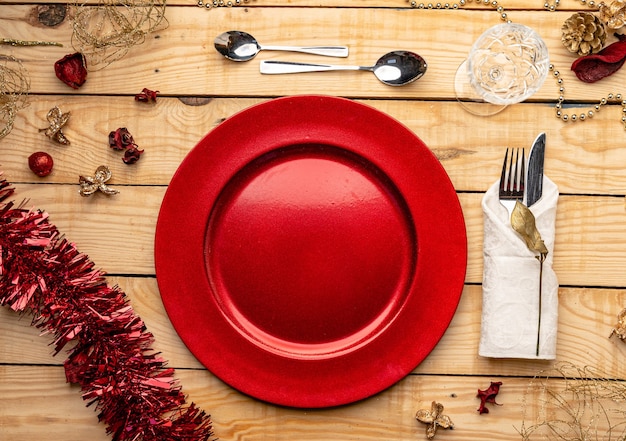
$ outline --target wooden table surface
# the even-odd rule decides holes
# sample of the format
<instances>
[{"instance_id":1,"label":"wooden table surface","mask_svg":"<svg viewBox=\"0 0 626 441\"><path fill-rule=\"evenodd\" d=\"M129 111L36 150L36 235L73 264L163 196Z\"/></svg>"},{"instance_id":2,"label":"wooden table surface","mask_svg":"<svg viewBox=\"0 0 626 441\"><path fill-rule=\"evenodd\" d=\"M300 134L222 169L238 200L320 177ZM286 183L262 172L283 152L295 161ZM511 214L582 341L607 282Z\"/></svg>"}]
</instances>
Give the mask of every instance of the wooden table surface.
<instances>
[{"instance_id":1,"label":"wooden table surface","mask_svg":"<svg viewBox=\"0 0 626 441\"><path fill-rule=\"evenodd\" d=\"M46 0L37 3L0 1L0 38L58 41L65 47L0 47L0 54L19 57L31 78L29 106L19 112L12 132L0 141L0 169L17 190L14 198L49 212L51 222L108 274L109 283L119 285L156 339L154 346L174 367L188 397L212 415L216 435L223 440L425 440L424 426L414 421L415 412L439 400L455 424L455 431L438 431L439 440L517 440L523 408L535 413L538 402L524 402L524 393L532 376L556 362L479 358L478 353L481 304L483 221L480 202L485 190L498 178L505 147L529 147L539 132L547 133L545 171L560 188L553 264L560 283L557 361L598 367L612 377L626 379L626 343L609 335L626 303L626 137L619 104L608 105L589 122L564 123L555 117L557 86L551 75L533 98L489 118L471 115L456 102L453 85L456 70L481 32L501 21L493 8L471 3L459 10L417 10L402 0L251 0L246 6L206 10L195 7L195 0L177 0L166 5L167 28L148 35L121 60L89 73L86 84L74 91L55 78L52 64L72 50L71 6L64 21L51 27L39 18L48 7L65 7ZM326 94L358 100L394 117L413 130L438 157L457 190L466 222L468 241L467 275L459 307L446 334L430 355L404 380L367 400L337 408L316 410L282 408L246 397L214 377L190 353L174 331L161 302L155 274L153 251L156 219L167 185L184 157L203 136L237 111L277 97L302 94ZM91 407L86 409L78 387L65 382L62 354L53 358L49 338L30 325L30 318L0 307L0 441L109 439ZM344 44L350 46L350 59L339 63L371 65L382 53L396 49L414 50L428 61L428 72L422 79L402 88L379 84L372 74L360 72L304 74L296 76L262 76L257 69L259 59L286 59L283 53L264 51L252 62L236 64L224 59L212 48L215 35L230 29L247 30L265 44ZM579 82L568 68L575 58L561 46L561 24L576 10L588 10L579 3L564 0L556 13L545 11L541 0L501 0L512 21L532 26L548 44L551 59L565 80L567 105L585 109L610 92L626 93L624 70L593 85ZM78 177L106 163L114 174L109 184L121 192L113 198L98 194L86 199L78 195ZM146 154L132 167L122 163L120 155L107 147L107 134L119 127L127 127ZM52 142L37 130L47 126L46 114L55 105L72 115L64 130L72 145L62 146ZM28 169L27 156L40 149L53 155L55 163L53 174L39 179ZM489 414L478 415L477 388L485 389L492 380L504 382L497 402ZM145 87L160 91L157 104L137 103L133 97ZM320 61L317 57L302 55L297 59Z\"/></svg>"}]
</instances>

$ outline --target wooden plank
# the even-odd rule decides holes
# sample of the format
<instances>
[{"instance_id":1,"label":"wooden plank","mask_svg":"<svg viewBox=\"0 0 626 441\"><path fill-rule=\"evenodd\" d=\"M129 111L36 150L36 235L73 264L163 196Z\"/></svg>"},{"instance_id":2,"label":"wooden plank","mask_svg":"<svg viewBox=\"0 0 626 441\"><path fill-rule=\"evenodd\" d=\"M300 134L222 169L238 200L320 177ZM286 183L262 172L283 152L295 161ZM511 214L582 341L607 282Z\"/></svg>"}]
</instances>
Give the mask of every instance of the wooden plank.
<instances>
[{"instance_id":1,"label":"wooden plank","mask_svg":"<svg viewBox=\"0 0 626 441\"><path fill-rule=\"evenodd\" d=\"M102 194L91 197L79 196L78 185L53 185L47 186L30 184L21 187L16 200L27 199L33 208L39 208L54 214L51 220L83 253L88 254L98 267L105 269L109 273L124 274L130 272L136 274L154 274L153 242L158 212L165 189L164 187L130 187L120 188L120 194L107 197ZM124 250L124 258L120 258L120 250ZM47 192L47 202L41 197ZM103 234L108 238L103 241Z\"/></svg>"},{"instance_id":2,"label":"wooden plank","mask_svg":"<svg viewBox=\"0 0 626 441\"><path fill-rule=\"evenodd\" d=\"M561 288L559 292L559 320L557 354L556 362L569 362L579 365L589 364L603 370L614 377L626 377L626 366L619 362L626 354L626 345L617 338L607 338L617 322L617 314L626 304L626 291L613 289L587 289ZM481 286L466 285L458 309L445 335L433 351L416 369L416 373L431 375L437 374L460 375L470 372L477 375L534 375L539 365L543 368L553 366L553 362L537 362L533 360L493 359L478 356L478 343L480 336L480 316L482 296ZM172 367L188 369L202 369L201 365L185 347L174 330L162 305L155 278L130 278L112 277L109 282L117 284L126 292L136 313L143 319L149 330L155 337L154 348L162 354ZM30 326L28 320L18 320L17 314L5 308L0 310L0 363L59 364L64 361L64 353L52 358L52 349L48 345L50 338L45 336L39 337L38 331Z\"/></svg>"},{"instance_id":3,"label":"wooden plank","mask_svg":"<svg viewBox=\"0 0 626 441\"><path fill-rule=\"evenodd\" d=\"M195 7L172 7L167 10L168 28L148 36L143 44L132 48L124 60L90 73L87 82L77 91L70 90L53 75L52 64L66 54L71 46L71 25L66 22L54 28L33 32L34 27L29 21L29 6L5 6L6 14L0 22L6 34L19 39L47 39L63 43L66 47L7 48L5 53L22 59L30 74L33 93L118 94L135 94L144 87L158 89L165 95L240 96L269 96L320 93L353 97L420 98L455 99L454 86L455 72L467 55L474 40L489 27L499 23L494 11L438 10L412 10L408 8L280 8L280 15L272 7L228 8L212 11L214 20L210 20ZM259 75L257 61L263 59L297 59L277 52L264 51L254 62L233 64L214 51L212 41L224 28L223 23L228 23L228 27L248 30L264 44L345 44L351 48L350 60L337 61L344 64L371 65L385 52L398 49L413 50L423 56L429 64L428 72L422 79L405 87L391 88L378 82L372 74L360 72L325 72L286 77L282 75ZM581 83L568 69L574 58L561 44L561 25L571 13L567 11L554 12L520 11L511 19L535 28L548 45L552 62L563 74L568 99L596 101L609 92L619 92L623 86L619 74L594 84ZM558 96L554 82L551 78L533 98L554 101ZM319 62L319 57L301 54L297 60ZM440 23L452 23L464 32L452 32ZM375 34L364 36L360 29L377 29Z\"/></svg>"},{"instance_id":4,"label":"wooden plank","mask_svg":"<svg viewBox=\"0 0 626 441\"><path fill-rule=\"evenodd\" d=\"M51 221L76 244L80 251L89 255L98 266L113 274L154 274L153 244L157 218L165 187L138 186L120 187L120 194L110 197L98 194L88 198L81 197L78 193L78 185L44 185L27 184L19 186L15 200L28 199L33 207L45 210L51 214ZM626 256L623 252L626 246L626 211L623 197L592 197L561 195L557 215L554 268L562 285L626 287L622 269L626 263ZM466 282L479 284L482 280L482 212L480 206L482 194L459 193L466 224L469 245ZM125 259L119 259L119 249L125 250ZM102 241L102 231L107 231L108 240Z\"/></svg>"},{"instance_id":5,"label":"wooden plank","mask_svg":"<svg viewBox=\"0 0 626 441\"><path fill-rule=\"evenodd\" d=\"M295 7L318 8L382 8L405 9L411 8L408 0L351 0L347 2L343 0L240 0L240 5L232 7L249 8L272 7ZM529 2L525 0L507 0L497 2L507 10L518 10L522 9L544 11L544 2ZM573 0L565 0L560 2L559 11L581 9L580 2ZM463 9L478 9L493 10L492 6L485 6L482 1L473 1L469 0ZM196 2L192 0L167 1L167 7L181 6L185 7L196 6ZM37 2L23 1L19 4L28 5L33 4L36 8L38 4L44 7L56 4L56 0L42 0ZM218 12L228 7L220 7L205 11L209 13ZM88 0L80 4L97 5L98 0ZM459 2L450 1L449 6ZM235 4L236 0L230 0ZM428 1L422 2L427 5ZM436 5L437 1L432 3Z\"/></svg>"},{"instance_id":6,"label":"wooden plank","mask_svg":"<svg viewBox=\"0 0 626 441\"><path fill-rule=\"evenodd\" d=\"M524 401L531 380L527 378L510 378L467 376L431 376L411 375L389 389L373 397L354 404L330 409L300 409L282 408L247 398L226 386L204 371L180 371L178 375L189 398L212 415L216 434L222 439L261 440L310 440L329 439L339 441L425 439L425 426L414 419L417 409L430 409L430 403L434 400L444 404L444 412L454 422L454 431L437 431L437 439L474 440L487 438L500 441L518 440L522 421L532 421L532 409L528 410ZM52 367L41 369L30 367L0 366L0 426L11 441L27 441L33 439L33 434L45 433L48 441L105 440L103 424L98 424L92 409L85 409L76 387L64 384L62 368ZM488 404L489 413L481 415L476 411L480 403L476 395L477 389L487 389L491 380L504 382L497 397L498 406ZM548 384L557 391L562 387L556 379Z\"/></svg>"},{"instance_id":7,"label":"wooden plank","mask_svg":"<svg viewBox=\"0 0 626 441\"><path fill-rule=\"evenodd\" d=\"M107 97L53 95L32 97L30 106L20 111L14 129L2 142L0 153L0 167L9 181L14 183L77 184L79 175L92 173L98 165L107 164L115 175L111 182L120 185L167 185L179 164L200 139L226 118L253 105L268 101L264 98L182 98L159 97L155 106L138 103L131 97ZM543 131L547 133L546 172L557 184L561 193L625 195L626 191L626 176L621 167L622 145L614 141L623 135L620 106L612 106L599 113L593 120L584 123L566 124L556 121L552 105L526 103L513 106L487 119L467 113L456 101L444 102L401 100L356 100L381 111L400 121L416 134L438 156L458 191L485 191L499 176L505 147L529 147L537 134ZM140 161L131 166L123 164L120 153L108 148L108 134L119 127L127 127L144 153ZM72 115L63 130L71 144L63 147L49 140L38 130L49 126L45 115L55 106ZM38 178L27 167L27 157L40 149L54 156L55 165L53 173L45 178Z\"/></svg>"},{"instance_id":8,"label":"wooden plank","mask_svg":"<svg viewBox=\"0 0 626 441\"><path fill-rule=\"evenodd\" d=\"M61 367L11 366L0 365L0 438L4 441L24 441L40 438L57 441L65 440L70 441L88 440L99 441L111 440L106 434L104 425L99 424L93 408L87 408L80 394L80 387L66 383L64 371Z\"/></svg>"},{"instance_id":9,"label":"wooden plank","mask_svg":"<svg viewBox=\"0 0 626 441\"><path fill-rule=\"evenodd\" d=\"M457 427L454 431L440 431L436 438L518 440L524 406L538 416L542 400L523 396L531 378L539 369L552 367L555 363L483 358L477 355L480 327L483 234L480 201L485 190L498 178L505 147L528 147L539 131L547 132L546 172L560 188L554 263L560 284L557 361L599 367L612 377L626 379L626 344L609 334L626 302L624 239L626 178L623 172L623 130L620 104L609 105L585 124L564 124L555 119L553 106L559 93L551 76L530 102L512 106L489 119L468 114L456 101L453 88L455 71L474 41L486 28L501 22L492 8L473 1L463 10L412 10L406 0L251 0L246 7L198 10L195 0L167 1L168 28L150 35L121 60L101 70L90 70L87 84L77 91L64 86L53 74L52 63L72 51L71 8L62 24L47 26L37 16L48 7L64 8L54 0L13 4L0 0L0 37L60 41L65 47L0 47L0 54L22 58L31 80L30 106L20 111L12 134L0 140L0 168L17 187L16 200L29 199L28 205L49 211L53 223L100 267L110 272L109 283L119 285L155 337L154 348L170 361L190 398L213 415L217 437L236 440L394 440L425 439L424 426L414 420L415 411L440 400ZM249 106L281 95L325 94L355 99L395 117L416 133L439 158L459 194L467 225L469 254L467 280L457 311L441 342L409 376L390 389L353 405L321 410L280 408L246 397L222 383L195 360L175 332L161 303L153 262L154 232L160 204L174 171L198 140L224 119ZM62 366L64 354L52 358L48 337L30 325L30 318L0 307L0 441L109 439L92 408L86 408L77 387L66 383ZM227 29L248 30L264 44L349 44L351 56L339 64L372 64L385 50L410 48L425 57L430 67L425 77L410 86L394 89L382 85L369 73L333 73L272 77L258 74L259 59L296 59L326 62L317 57L264 51L251 63L235 64L221 58L212 47L214 36ZM563 0L558 13L542 12L544 1L498 0L513 21L534 27L548 44L551 60L564 76L567 102L581 112L609 92L623 92L623 72L592 85L579 82L568 68L575 57L561 46L561 24L575 10L588 10L578 0ZM101 164L112 166L114 177L110 184L122 192L116 197L77 195L77 175L88 174ZM145 153L140 162L129 167L107 145L108 131L127 126ZM73 115L64 131L73 143L66 147L53 144L38 130L46 126L46 112L56 104ZM36 178L25 165L29 154L41 149L55 156L55 172L45 179ZM505 384L489 415L478 415L476 390L498 379ZM157 105L137 104L132 97L144 87L161 91Z\"/></svg>"}]
</instances>

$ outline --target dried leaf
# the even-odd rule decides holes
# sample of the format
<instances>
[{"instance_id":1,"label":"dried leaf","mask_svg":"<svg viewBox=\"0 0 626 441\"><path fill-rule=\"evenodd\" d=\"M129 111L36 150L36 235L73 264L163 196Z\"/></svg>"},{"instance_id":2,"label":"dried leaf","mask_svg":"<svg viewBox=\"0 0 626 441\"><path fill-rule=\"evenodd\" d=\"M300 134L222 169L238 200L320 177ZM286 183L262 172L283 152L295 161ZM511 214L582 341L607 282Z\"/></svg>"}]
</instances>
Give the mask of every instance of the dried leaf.
<instances>
[{"instance_id":1,"label":"dried leaf","mask_svg":"<svg viewBox=\"0 0 626 441\"><path fill-rule=\"evenodd\" d=\"M495 400L501 386L503 382L491 382L489 387L485 390L480 390L479 388L477 395L481 400L480 406L478 410L479 414L489 413L489 409L486 407L486 403L489 403L499 405Z\"/></svg>"},{"instance_id":2,"label":"dried leaf","mask_svg":"<svg viewBox=\"0 0 626 441\"><path fill-rule=\"evenodd\" d=\"M593 83L613 74L622 67L626 60L626 36L616 34L619 40L606 47L596 54L587 55L579 58L572 63L571 69L581 81L588 83Z\"/></svg>"},{"instance_id":3,"label":"dried leaf","mask_svg":"<svg viewBox=\"0 0 626 441\"><path fill-rule=\"evenodd\" d=\"M524 240L529 250L538 253L543 256L548 255L548 250L539 232L536 227L535 218L532 212L523 204L518 201L513 210L511 217L511 223L513 228Z\"/></svg>"}]
</instances>

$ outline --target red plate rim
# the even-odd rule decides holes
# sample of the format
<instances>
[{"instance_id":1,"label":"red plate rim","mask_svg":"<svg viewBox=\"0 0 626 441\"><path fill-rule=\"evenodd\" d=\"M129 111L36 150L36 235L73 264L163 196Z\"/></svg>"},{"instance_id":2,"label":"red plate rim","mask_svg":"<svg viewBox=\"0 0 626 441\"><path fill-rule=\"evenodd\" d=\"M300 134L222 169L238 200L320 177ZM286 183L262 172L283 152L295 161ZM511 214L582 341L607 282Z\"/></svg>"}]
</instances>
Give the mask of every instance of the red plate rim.
<instances>
[{"instance_id":1,"label":"red plate rim","mask_svg":"<svg viewBox=\"0 0 626 441\"><path fill-rule=\"evenodd\" d=\"M343 98L305 95L273 99L246 109L227 119L209 133L191 150L174 175L164 197L157 221L155 241L155 261L157 280L164 306L175 329L187 347L205 367L223 381L243 393L267 402L291 407L314 408L337 406L367 398L391 386L406 376L424 360L440 340L451 321L459 302L464 283L467 259L466 231L462 211L454 187L439 161L415 134L396 120L372 107ZM220 307L204 297L203 305L198 305L197 293L213 290L207 274L204 244L211 213L221 192L241 169L260 156L287 147L302 144L317 144L336 147L361 157L382 171L396 187L407 206L409 219L417 233L416 263L404 303L389 325L366 344L336 356L319 358L293 357L267 350L252 342L235 329Z\"/></svg>"}]
</instances>

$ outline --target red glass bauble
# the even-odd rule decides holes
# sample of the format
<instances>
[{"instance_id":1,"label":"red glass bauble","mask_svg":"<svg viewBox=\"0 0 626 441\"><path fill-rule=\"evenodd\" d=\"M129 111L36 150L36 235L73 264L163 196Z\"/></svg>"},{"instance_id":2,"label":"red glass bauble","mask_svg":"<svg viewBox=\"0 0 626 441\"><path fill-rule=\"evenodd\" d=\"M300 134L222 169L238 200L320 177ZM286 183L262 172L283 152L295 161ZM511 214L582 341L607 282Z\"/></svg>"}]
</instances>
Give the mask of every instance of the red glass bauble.
<instances>
[{"instance_id":1,"label":"red glass bauble","mask_svg":"<svg viewBox=\"0 0 626 441\"><path fill-rule=\"evenodd\" d=\"M36 152L29 156L28 161L29 167L37 176L44 177L48 175L52 172L53 164L53 159L48 153L44 152Z\"/></svg>"}]
</instances>

